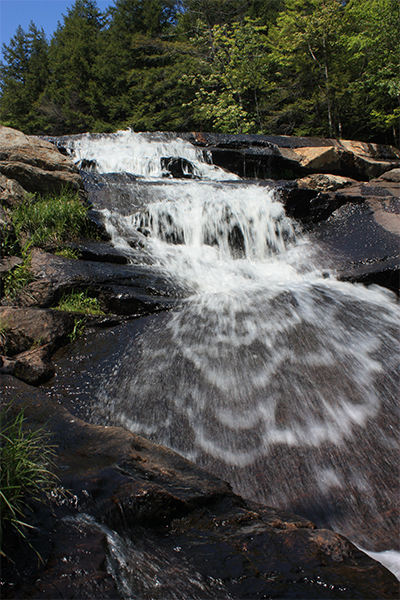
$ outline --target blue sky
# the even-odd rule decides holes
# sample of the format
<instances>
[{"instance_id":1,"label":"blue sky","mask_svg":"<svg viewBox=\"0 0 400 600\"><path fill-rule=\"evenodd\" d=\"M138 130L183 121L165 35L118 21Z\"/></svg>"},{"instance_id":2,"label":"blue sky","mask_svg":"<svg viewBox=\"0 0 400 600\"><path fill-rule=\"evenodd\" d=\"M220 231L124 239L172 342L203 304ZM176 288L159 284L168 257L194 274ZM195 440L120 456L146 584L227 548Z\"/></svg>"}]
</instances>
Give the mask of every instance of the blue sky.
<instances>
[{"instance_id":1,"label":"blue sky","mask_svg":"<svg viewBox=\"0 0 400 600\"><path fill-rule=\"evenodd\" d=\"M0 37L1 45L4 43L8 44L11 37L13 37L19 24L27 32L31 19L39 29L43 27L49 41L49 39L57 27L58 20L63 22L62 14L67 15L67 9L73 5L75 0L0 0ZM97 6L103 12L108 6L113 4L113 0L97 0Z\"/></svg>"}]
</instances>

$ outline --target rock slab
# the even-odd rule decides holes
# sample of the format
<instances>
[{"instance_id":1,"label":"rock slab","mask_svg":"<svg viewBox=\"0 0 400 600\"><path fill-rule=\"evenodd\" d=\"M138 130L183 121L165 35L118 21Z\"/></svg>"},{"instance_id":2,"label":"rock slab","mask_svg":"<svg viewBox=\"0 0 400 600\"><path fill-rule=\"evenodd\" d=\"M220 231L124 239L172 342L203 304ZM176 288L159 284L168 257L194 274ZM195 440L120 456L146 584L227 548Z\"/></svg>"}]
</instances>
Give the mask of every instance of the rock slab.
<instances>
[{"instance_id":1,"label":"rock slab","mask_svg":"<svg viewBox=\"0 0 400 600\"><path fill-rule=\"evenodd\" d=\"M194 598L192 586L196 584L201 598L345 598L395 598L398 590L398 582L390 572L357 549L345 538L331 531L318 529L308 520L244 500L232 492L229 485L191 463L175 453L120 428L89 425L54 403L44 393L4 375L1 382L2 402L6 403L13 397L15 410L24 406L28 422L43 424L57 447L60 484L69 494L54 497L52 512L56 517L38 513L35 536L51 540L45 550L44 565L35 569L26 567L27 577L22 581L10 563L3 574L4 598L50 598L57 588L56 598L89 598L88 589L98 590L98 598L124 597L121 575L114 563L113 579L106 564L111 555L110 530L117 536L130 536L134 550L133 573L128 569L131 558L128 551L123 560L133 595L144 589L147 565L160 564L161 570L157 577L159 589L148 589L149 597L166 598L171 587L170 575L163 579L163 570L174 566L175 586L183 585L181 598ZM78 565L84 565L84 579L73 577ZM143 573L138 572L137 561L143 565Z\"/></svg>"}]
</instances>

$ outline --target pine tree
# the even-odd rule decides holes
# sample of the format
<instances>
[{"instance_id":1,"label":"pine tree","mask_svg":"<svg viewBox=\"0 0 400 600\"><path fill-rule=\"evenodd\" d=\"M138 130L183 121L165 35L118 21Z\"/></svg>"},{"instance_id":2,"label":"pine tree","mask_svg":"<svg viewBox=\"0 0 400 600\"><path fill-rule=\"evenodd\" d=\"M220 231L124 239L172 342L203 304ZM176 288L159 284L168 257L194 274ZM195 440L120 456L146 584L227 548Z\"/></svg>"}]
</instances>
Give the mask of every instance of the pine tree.
<instances>
[{"instance_id":1,"label":"pine tree","mask_svg":"<svg viewBox=\"0 0 400 600\"><path fill-rule=\"evenodd\" d=\"M5 62L0 65L1 100L0 111L0 120L2 124L16 128L28 133L45 133L45 120L41 117L39 109L39 101L47 83L49 74L48 63L48 46L43 29L38 30L32 21L27 33L19 26L9 45L3 44L3 51Z\"/></svg>"},{"instance_id":2,"label":"pine tree","mask_svg":"<svg viewBox=\"0 0 400 600\"><path fill-rule=\"evenodd\" d=\"M41 109L51 123L54 133L76 133L96 129L104 116L99 96L99 90L101 86L96 69L96 65L103 23L102 16L94 0L76 0L75 4L68 10L63 23L59 25L51 41L49 55L49 62L51 74L49 83L41 100Z\"/></svg>"}]
</instances>

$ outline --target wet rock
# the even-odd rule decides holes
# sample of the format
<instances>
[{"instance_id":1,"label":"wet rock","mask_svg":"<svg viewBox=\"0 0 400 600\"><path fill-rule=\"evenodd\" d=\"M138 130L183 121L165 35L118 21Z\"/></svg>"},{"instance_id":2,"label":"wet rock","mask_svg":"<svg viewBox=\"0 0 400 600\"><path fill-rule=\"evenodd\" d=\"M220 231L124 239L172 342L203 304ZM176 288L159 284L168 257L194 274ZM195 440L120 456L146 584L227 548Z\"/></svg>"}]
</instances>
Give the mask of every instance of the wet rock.
<instances>
[{"instance_id":1,"label":"wet rock","mask_svg":"<svg viewBox=\"0 0 400 600\"><path fill-rule=\"evenodd\" d=\"M34 345L41 345L64 341L72 331L74 326L74 318L69 314L58 311L34 308L0 307L0 319L3 325L3 330L0 343L0 349L9 356L15 355L30 349Z\"/></svg>"},{"instance_id":2,"label":"wet rock","mask_svg":"<svg viewBox=\"0 0 400 600\"><path fill-rule=\"evenodd\" d=\"M57 303L63 293L75 290L83 290L88 289L91 293L100 298L105 310L115 312L119 314L150 314L161 307L169 306L182 296L182 290L178 290L165 276L156 274L154 270L142 265L126 265L103 263L91 261L80 261L52 255L36 249L32 252L31 267L35 280L26 286L17 297L14 302L16 306L40 307L47 308Z\"/></svg>"},{"instance_id":3,"label":"wet rock","mask_svg":"<svg viewBox=\"0 0 400 600\"><path fill-rule=\"evenodd\" d=\"M125 253L121 250L103 242L100 242L87 240L79 243L70 243L68 246L73 249L78 251L80 260L90 261L103 262L117 264L128 264L129 260L129 254Z\"/></svg>"},{"instance_id":4,"label":"wet rock","mask_svg":"<svg viewBox=\"0 0 400 600\"><path fill-rule=\"evenodd\" d=\"M187 593L188 581L197 581L202 590L200 598L337 598L394 598L399 584L391 573L356 548L345 538L331 531L320 529L306 519L244 500L231 492L229 485L191 463L172 451L147 441L121 428L90 425L71 415L43 393L5 375L0 384L4 404L14 398L14 411L23 406L29 423L42 423L57 446L60 485L70 490L67 496L55 496L52 510L57 520L45 519L40 523L40 513L36 514L36 527L49 530L52 549L47 551L45 565L30 569L27 580L9 573L8 585L13 584L13 598L50 597L55 589L61 598L86 598L91 585L98 598L116 598L116 591L107 569L111 550L104 535L104 526L112 527L121 535L131 537L134 554L123 556L123 566L114 564L114 581L120 586L122 573L132 563L130 590L143 589L146 574L136 567L144 552L148 564L158 564L161 590L150 592L151 597L163 597L163 563L168 570L173 563L177 584L180 584L179 568L183 578L180 598L193 598L192 589ZM215 581L220 586L216 595ZM73 575L80 569L81 577Z\"/></svg>"},{"instance_id":5,"label":"wet rock","mask_svg":"<svg viewBox=\"0 0 400 600\"><path fill-rule=\"evenodd\" d=\"M115 582L111 576L106 570L107 552L107 540L106 535L90 524L64 520L56 524L50 535L52 546L51 554L48 562L49 568L45 570L41 577L36 580L30 591L30 598L44 598L50 600L69 598L79 598L79 600L106 599L120 599Z\"/></svg>"},{"instance_id":6,"label":"wet rock","mask_svg":"<svg viewBox=\"0 0 400 600\"><path fill-rule=\"evenodd\" d=\"M2 365L0 369L1 373L13 375L20 380L31 385L39 385L51 379L56 371L51 359L52 348L50 344L47 345L24 352L12 358L2 356Z\"/></svg>"},{"instance_id":7,"label":"wet rock","mask_svg":"<svg viewBox=\"0 0 400 600\"><path fill-rule=\"evenodd\" d=\"M238 174L243 177L258 178L291 179L313 173L325 173L348 177L360 180L368 180L394 168L399 168L400 152L394 147L353 141L316 138L260 135L238 135L193 133L195 134L179 134L194 144L205 148L212 157L213 163Z\"/></svg>"},{"instance_id":8,"label":"wet rock","mask_svg":"<svg viewBox=\"0 0 400 600\"><path fill-rule=\"evenodd\" d=\"M34 136L27 136L16 130L0 125L0 173L10 180L15 180L19 185L11 184L16 190L16 194L21 194L21 186L25 191L42 193L51 192L58 192L65 187L77 190L82 188L82 182L77 168L70 159L62 155L53 144ZM11 201L8 195L8 204Z\"/></svg>"},{"instance_id":9,"label":"wet rock","mask_svg":"<svg viewBox=\"0 0 400 600\"><path fill-rule=\"evenodd\" d=\"M167 172L171 177L176 178L192 178L196 177L195 169L193 165L189 160L179 157L161 157L161 166L163 170Z\"/></svg>"},{"instance_id":10,"label":"wet rock","mask_svg":"<svg viewBox=\"0 0 400 600\"><path fill-rule=\"evenodd\" d=\"M338 205L326 221L320 223L312 229L312 236L324 245L336 266L337 275L342 279L382 285L398 293L399 289L400 243L400 184L396 180L397 169L394 174L339 190L330 197L332 201L331 207Z\"/></svg>"},{"instance_id":11,"label":"wet rock","mask_svg":"<svg viewBox=\"0 0 400 600\"><path fill-rule=\"evenodd\" d=\"M348 203L333 213L326 222L322 223L313 230L312 237L322 243L334 264L337 276L341 279L368 284L375 283L382 285L396 292L399 290L399 265L400 261L399 244L400 238L399 233L392 232L398 227L400 216L400 211L393 214L385 211L385 205L378 205L368 202L362 204Z\"/></svg>"}]
</instances>

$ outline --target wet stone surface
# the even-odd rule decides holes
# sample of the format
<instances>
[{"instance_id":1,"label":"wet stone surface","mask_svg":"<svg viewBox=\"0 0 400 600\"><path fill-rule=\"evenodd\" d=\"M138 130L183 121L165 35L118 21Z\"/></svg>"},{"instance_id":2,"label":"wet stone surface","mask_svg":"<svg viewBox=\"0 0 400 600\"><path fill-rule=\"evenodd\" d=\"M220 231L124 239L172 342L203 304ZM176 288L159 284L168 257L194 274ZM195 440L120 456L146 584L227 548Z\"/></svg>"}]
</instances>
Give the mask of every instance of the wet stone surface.
<instances>
[{"instance_id":1,"label":"wet stone surface","mask_svg":"<svg viewBox=\"0 0 400 600\"><path fill-rule=\"evenodd\" d=\"M28 386L9 376L4 376L1 382L2 399L15 398L15 410L24 405L28 421L42 422L58 447L59 492L54 495L50 509L36 511L34 544L46 539L43 565L26 555L22 568L9 564L3 575L4 598L116 598L121 597L192 600L196 598L348 598L393 598L398 586L395 577L337 533L317 528L312 522L279 510L248 502L233 493L227 484L192 464L177 454L120 428L89 425L48 399L42 391Z\"/></svg>"}]
</instances>

